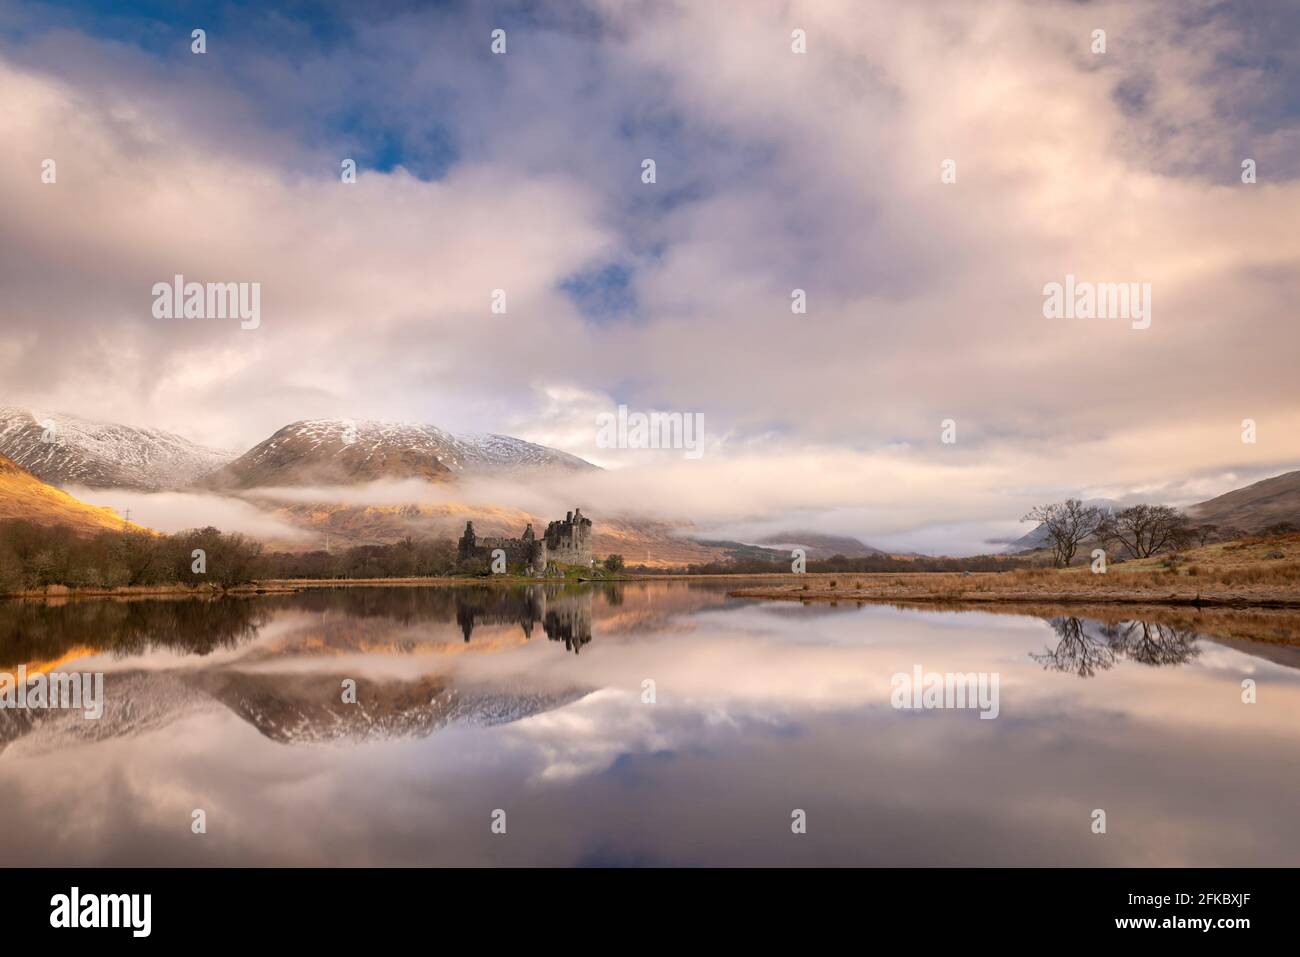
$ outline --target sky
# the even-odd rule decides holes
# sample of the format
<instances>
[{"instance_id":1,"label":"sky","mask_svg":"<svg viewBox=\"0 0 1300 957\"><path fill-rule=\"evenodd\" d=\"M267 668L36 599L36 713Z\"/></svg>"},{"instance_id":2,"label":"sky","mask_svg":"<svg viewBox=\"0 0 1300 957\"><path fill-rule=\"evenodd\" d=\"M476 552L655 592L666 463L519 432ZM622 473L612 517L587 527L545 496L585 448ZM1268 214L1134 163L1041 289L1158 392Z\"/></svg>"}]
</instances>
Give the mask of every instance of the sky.
<instances>
[{"instance_id":1,"label":"sky","mask_svg":"<svg viewBox=\"0 0 1300 957\"><path fill-rule=\"evenodd\" d=\"M623 504L744 538L793 526L857 536L882 548L966 553L1027 530L1018 520L1032 505L1074 496L1189 503L1300 466L1300 316L1300 6L1282 2L802 2L326 3L0 3L0 402L170 430L202 443L242 452L292 420L322 417L423 421L457 432L498 431L565 449L610 469ZM260 283L261 323L155 318L153 286L178 274L194 281ZM596 416L619 408L704 416L704 454L599 446ZM1150 284L1150 328L1119 318L1045 318L1044 286L1077 280ZM206 53L192 52L192 30L205 30ZM807 313L791 311L794 289L805 291ZM506 312L492 312L493 290L505 290Z\"/></svg>"}]
</instances>

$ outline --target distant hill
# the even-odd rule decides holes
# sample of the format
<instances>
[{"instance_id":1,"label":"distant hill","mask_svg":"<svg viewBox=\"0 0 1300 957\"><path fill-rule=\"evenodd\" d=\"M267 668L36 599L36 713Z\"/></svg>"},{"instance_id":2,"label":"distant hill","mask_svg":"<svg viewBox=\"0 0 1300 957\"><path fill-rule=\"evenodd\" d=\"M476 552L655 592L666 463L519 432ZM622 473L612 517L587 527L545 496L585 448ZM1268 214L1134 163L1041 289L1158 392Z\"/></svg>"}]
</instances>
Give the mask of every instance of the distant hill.
<instances>
[{"instance_id":1,"label":"distant hill","mask_svg":"<svg viewBox=\"0 0 1300 957\"><path fill-rule=\"evenodd\" d=\"M1300 528L1300 469L1257 482L1183 509L1184 514L1195 524L1212 524L1224 529L1233 528L1246 532L1256 532L1272 524L1288 521ZM1028 551L1048 547L1046 528L1041 524L1006 547L1008 553ZM1111 509L1123 507L1117 502L1106 499L1090 499L1085 504Z\"/></svg>"},{"instance_id":2,"label":"distant hill","mask_svg":"<svg viewBox=\"0 0 1300 957\"><path fill-rule=\"evenodd\" d=\"M591 471L598 467L568 453L502 435L456 435L426 424L329 419L300 421L287 425L241 456L204 478L201 485L219 491L234 491L262 487L302 487L362 484L382 479L418 479L435 482L451 482L462 476L481 475L503 477L548 470Z\"/></svg>"},{"instance_id":3,"label":"distant hill","mask_svg":"<svg viewBox=\"0 0 1300 957\"><path fill-rule=\"evenodd\" d=\"M1214 524L1224 528L1236 528L1253 533L1278 522L1290 522L1300 527L1300 469L1263 480L1189 507L1185 511L1189 518L1200 524Z\"/></svg>"},{"instance_id":4,"label":"distant hill","mask_svg":"<svg viewBox=\"0 0 1300 957\"><path fill-rule=\"evenodd\" d=\"M69 494L42 481L6 457L0 455L0 521L23 519L44 525L64 525L82 533L94 533L106 530L139 529L139 526L129 525L110 509L93 506L80 501Z\"/></svg>"},{"instance_id":5,"label":"distant hill","mask_svg":"<svg viewBox=\"0 0 1300 957\"><path fill-rule=\"evenodd\" d=\"M1040 523L1026 534L1008 544L1005 549L1006 554L1031 551L1050 547L1049 536L1045 525ZM1122 504L1114 500L1102 498L1097 498L1084 501L1084 506L1094 506L1100 508L1104 511L1113 512L1123 508Z\"/></svg>"},{"instance_id":6,"label":"distant hill","mask_svg":"<svg viewBox=\"0 0 1300 957\"><path fill-rule=\"evenodd\" d=\"M851 558L888 554L883 551L865 544L856 538L804 531L784 531L761 538L757 544L780 550L784 554L797 547L804 549L808 559L819 560L831 558L837 555Z\"/></svg>"},{"instance_id":7,"label":"distant hill","mask_svg":"<svg viewBox=\"0 0 1300 957\"><path fill-rule=\"evenodd\" d=\"M95 421L58 413L49 413L11 407L0 407L0 453L45 482L62 487L71 485L98 488L119 488L152 491L182 488L233 458L232 453L207 448L165 431Z\"/></svg>"}]
</instances>

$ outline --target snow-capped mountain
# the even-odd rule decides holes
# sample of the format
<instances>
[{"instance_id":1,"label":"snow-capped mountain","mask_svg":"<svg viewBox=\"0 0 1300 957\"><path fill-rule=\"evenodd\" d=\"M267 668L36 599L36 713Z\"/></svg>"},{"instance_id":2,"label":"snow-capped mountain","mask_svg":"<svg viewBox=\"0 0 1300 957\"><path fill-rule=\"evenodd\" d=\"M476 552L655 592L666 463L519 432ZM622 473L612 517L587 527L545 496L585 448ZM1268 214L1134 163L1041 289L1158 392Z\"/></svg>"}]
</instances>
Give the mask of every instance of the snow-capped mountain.
<instances>
[{"instance_id":1,"label":"snow-capped mountain","mask_svg":"<svg viewBox=\"0 0 1300 957\"><path fill-rule=\"evenodd\" d=\"M433 481L451 481L467 475L499 475L541 470L589 470L597 467L571 454L502 435L455 435L431 425L342 419L306 420L290 424L208 477L203 484L217 489L354 484L377 480L415 478Z\"/></svg>"},{"instance_id":2,"label":"snow-capped mountain","mask_svg":"<svg viewBox=\"0 0 1300 957\"><path fill-rule=\"evenodd\" d=\"M58 486L80 486L100 488L126 488L147 491L182 488L231 460L234 454L201 446L166 431L94 421L65 414L0 406L0 452L43 481Z\"/></svg>"}]
</instances>

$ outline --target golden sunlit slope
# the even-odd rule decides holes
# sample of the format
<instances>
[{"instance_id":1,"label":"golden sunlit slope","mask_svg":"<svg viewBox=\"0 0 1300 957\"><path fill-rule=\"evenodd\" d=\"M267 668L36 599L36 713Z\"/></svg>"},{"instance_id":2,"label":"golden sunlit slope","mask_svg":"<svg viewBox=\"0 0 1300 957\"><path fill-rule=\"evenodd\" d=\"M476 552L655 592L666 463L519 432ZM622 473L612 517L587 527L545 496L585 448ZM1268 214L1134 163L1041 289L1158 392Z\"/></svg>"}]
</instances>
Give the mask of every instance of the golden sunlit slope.
<instances>
[{"instance_id":1,"label":"golden sunlit slope","mask_svg":"<svg viewBox=\"0 0 1300 957\"><path fill-rule=\"evenodd\" d=\"M65 492L41 481L4 456L0 456L0 521L23 519L44 525L63 525L87 533L128 528L137 531L147 531L139 526L126 523L112 509L97 507L84 503Z\"/></svg>"}]
</instances>

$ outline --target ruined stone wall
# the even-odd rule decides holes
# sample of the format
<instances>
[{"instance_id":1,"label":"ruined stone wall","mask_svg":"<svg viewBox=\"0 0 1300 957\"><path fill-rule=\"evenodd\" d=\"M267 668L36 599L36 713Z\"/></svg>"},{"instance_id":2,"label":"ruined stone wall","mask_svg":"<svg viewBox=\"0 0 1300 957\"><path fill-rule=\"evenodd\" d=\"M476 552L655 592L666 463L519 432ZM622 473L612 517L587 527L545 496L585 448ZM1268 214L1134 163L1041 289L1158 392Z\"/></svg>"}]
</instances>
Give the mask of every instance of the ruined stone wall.
<instances>
[{"instance_id":1,"label":"ruined stone wall","mask_svg":"<svg viewBox=\"0 0 1300 957\"><path fill-rule=\"evenodd\" d=\"M567 515L565 520L552 522L548 525L544 538L550 561L561 564L572 564L589 565L592 559L591 544L592 521L582 516L579 509Z\"/></svg>"},{"instance_id":2,"label":"ruined stone wall","mask_svg":"<svg viewBox=\"0 0 1300 957\"><path fill-rule=\"evenodd\" d=\"M497 549L504 550L507 563L528 565L534 561L537 543L518 538L487 537L478 539L469 552L470 557L483 559L490 562L492 558L492 552ZM544 556L540 564L545 564Z\"/></svg>"},{"instance_id":3,"label":"ruined stone wall","mask_svg":"<svg viewBox=\"0 0 1300 957\"><path fill-rule=\"evenodd\" d=\"M582 516L579 509L567 514L566 520L550 522L542 539L536 539L530 524L521 538L477 537L470 521L459 542L458 554L461 559L480 559L491 562L493 550L500 549L505 553L507 563L522 565L540 572L549 564L570 564L591 565L591 520Z\"/></svg>"}]
</instances>

